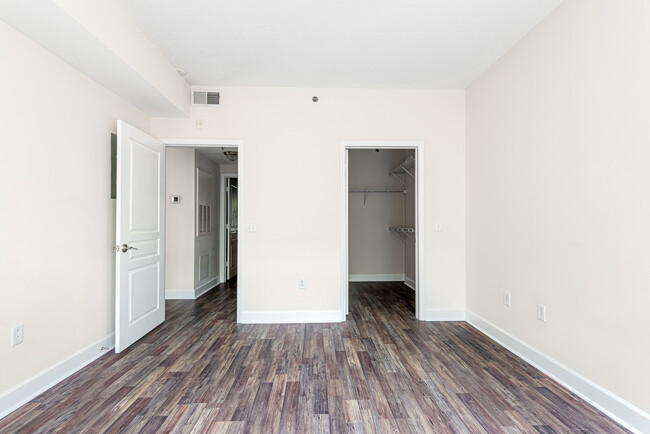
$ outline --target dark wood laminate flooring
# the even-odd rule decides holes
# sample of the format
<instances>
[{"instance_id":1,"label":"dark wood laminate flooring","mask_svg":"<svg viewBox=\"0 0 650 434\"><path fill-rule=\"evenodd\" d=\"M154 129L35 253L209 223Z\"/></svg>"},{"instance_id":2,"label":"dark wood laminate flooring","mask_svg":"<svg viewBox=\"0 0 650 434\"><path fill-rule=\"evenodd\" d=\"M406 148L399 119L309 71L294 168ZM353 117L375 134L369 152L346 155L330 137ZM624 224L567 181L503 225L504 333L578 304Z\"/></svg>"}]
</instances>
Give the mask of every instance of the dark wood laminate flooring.
<instances>
[{"instance_id":1,"label":"dark wood laminate flooring","mask_svg":"<svg viewBox=\"0 0 650 434\"><path fill-rule=\"evenodd\" d=\"M123 353L107 354L1 420L0 432L260 432L340 432L541 433L605 433L627 432L589 405L464 322L420 322L414 318L414 293L400 283L351 283L351 313L346 324L236 325L236 287L222 285L196 301L167 301L167 321Z\"/></svg>"}]
</instances>

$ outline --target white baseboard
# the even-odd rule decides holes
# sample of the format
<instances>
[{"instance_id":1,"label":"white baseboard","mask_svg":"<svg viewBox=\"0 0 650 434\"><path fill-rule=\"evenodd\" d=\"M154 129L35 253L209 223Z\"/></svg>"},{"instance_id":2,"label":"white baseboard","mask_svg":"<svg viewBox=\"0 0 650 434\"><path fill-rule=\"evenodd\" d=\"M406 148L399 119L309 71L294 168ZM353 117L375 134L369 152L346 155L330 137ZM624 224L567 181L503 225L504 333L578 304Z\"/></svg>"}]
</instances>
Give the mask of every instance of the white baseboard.
<instances>
[{"instance_id":1,"label":"white baseboard","mask_svg":"<svg viewBox=\"0 0 650 434\"><path fill-rule=\"evenodd\" d=\"M66 378L89 364L106 353L115 346L115 337L113 332L111 334L74 354L42 372L11 389L0 396L0 419L1 419ZM104 346L105 350L101 349Z\"/></svg>"},{"instance_id":2,"label":"white baseboard","mask_svg":"<svg viewBox=\"0 0 650 434\"><path fill-rule=\"evenodd\" d=\"M193 300L198 298L206 293L220 283L220 279L218 275L202 284L194 289L167 289L165 292L165 300Z\"/></svg>"},{"instance_id":3,"label":"white baseboard","mask_svg":"<svg viewBox=\"0 0 650 434\"><path fill-rule=\"evenodd\" d=\"M427 309L425 312L425 321L465 321L466 318L465 309Z\"/></svg>"},{"instance_id":4,"label":"white baseboard","mask_svg":"<svg viewBox=\"0 0 650 434\"><path fill-rule=\"evenodd\" d=\"M416 289L416 285L414 280L410 278L405 276L404 280L404 284L415 291Z\"/></svg>"},{"instance_id":5,"label":"white baseboard","mask_svg":"<svg viewBox=\"0 0 650 434\"><path fill-rule=\"evenodd\" d=\"M244 311L241 315L241 323L252 324L265 324L288 323L324 323L341 322L342 315L340 310L328 310L326 311Z\"/></svg>"},{"instance_id":6,"label":"white baseboard","mask_svg":"<svg viewBox=\"0 0 650 434\"><path fill-rule=\"evenodd\" d=\"M217 285L218 285L219 279L220 281L219 276L216 276L200 286L194 290L194 298L196 299L203 295L212 289Z\"/></svg>"},{"instance_id":7,"label":"white baseboard","mask_svg":"<svg viewBox=\"0 0 650 434\"><path fill-rule=\"evenodd\" d=\"M543 372L630 430L640 433L650 433L650 415L622 399L616 395L546 355L488 321L468 310L466 313L467 317L467 322L506 348Z\"/></svg>"},{"instance_id":8,"label":"white baseboard","mask_svg":"<svg viewBox=\"0 0 650 434\"><path fill-rule=\"evenodd\" d=\"M383 282L404 281L404 274L349 274L349 282Z\"/></svg>"}]
</instances>

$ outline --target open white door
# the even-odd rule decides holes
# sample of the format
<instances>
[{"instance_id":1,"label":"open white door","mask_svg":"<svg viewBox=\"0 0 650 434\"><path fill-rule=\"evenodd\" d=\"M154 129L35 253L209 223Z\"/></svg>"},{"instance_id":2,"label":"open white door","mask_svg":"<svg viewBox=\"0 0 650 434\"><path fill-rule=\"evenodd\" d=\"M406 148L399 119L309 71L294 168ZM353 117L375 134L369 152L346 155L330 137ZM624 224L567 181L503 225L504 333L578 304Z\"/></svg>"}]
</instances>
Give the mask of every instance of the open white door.
<instances>
[{"instance_id":1,"label":"open white door","mask_svg":"<svg viewBox=\"0 0 650 434\"><path fill-rule=\"evenodd\" d=\"M122 121L117 122L117 181L116 224L116 292L115 351L120 352L162 323L165 317L164 287L165 243L165 145Z\"/></svg>"}]
</instances>

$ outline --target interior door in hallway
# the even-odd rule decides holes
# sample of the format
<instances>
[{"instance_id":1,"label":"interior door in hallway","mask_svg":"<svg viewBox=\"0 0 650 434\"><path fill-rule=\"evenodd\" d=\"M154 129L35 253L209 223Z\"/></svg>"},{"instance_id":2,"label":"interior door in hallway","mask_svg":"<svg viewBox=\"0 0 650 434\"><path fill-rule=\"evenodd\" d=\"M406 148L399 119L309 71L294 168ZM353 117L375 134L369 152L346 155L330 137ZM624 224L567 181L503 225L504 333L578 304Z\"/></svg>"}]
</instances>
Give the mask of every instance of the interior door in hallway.
<instances>
[{"instance_id":1,"label":"interior door in hallway","mask_svg":"<svg viewBox=\"0 0 650 434\"><path fill-rule=\"evenodd\" d=\"M123 121L118 121L116 223L116 290L115 351L120 352L158 326L165 318L164 281L165 269L165 145Z\"/></svg>"},{"instance_id":2,"label":"interior door in hallway","mask_svg":"<svg viewBox=\"0 0 650 434\"><path fill-rule=\"evenodd\" d=\"M238 233L238 179L233 177L234 178L227 178L228 182L227 189L227 218L228 223L226 227L226 239L228 240L227 251L228 258L227 269L227 278L228 280L237 275L237 255Z\"/></svg>"}]
</instances>

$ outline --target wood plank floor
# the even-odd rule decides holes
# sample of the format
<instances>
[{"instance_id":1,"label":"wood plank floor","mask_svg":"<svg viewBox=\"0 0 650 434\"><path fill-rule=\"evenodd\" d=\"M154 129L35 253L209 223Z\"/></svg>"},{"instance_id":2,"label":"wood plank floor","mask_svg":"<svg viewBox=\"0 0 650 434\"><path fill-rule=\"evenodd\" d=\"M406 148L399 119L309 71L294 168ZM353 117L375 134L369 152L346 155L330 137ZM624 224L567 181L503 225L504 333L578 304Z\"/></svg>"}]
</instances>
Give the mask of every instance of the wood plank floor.
<instances>
[{"instance_id":1,"label":"wood plank floor","mask_svg":"<svg viewBox=\"0 0 650 434\"><path fill-rule=\"evenodd\" d=\"M414 293L400 283L353 283L350 289L351 314L345 324L243 325L235 324L236 288L222 285L196 301L167 301L167 321L125 352L107 354L0 421L0 432L254 432L307 432L502 433L614 433L627 431L517 357L508 352L464 322L420 322L414 318Z\"/></svg>"}]
</instances>

